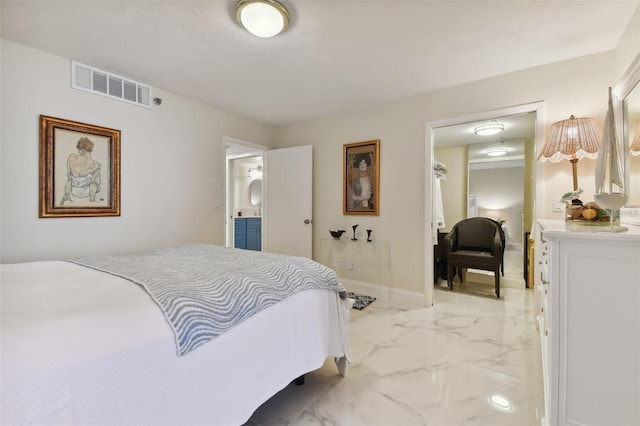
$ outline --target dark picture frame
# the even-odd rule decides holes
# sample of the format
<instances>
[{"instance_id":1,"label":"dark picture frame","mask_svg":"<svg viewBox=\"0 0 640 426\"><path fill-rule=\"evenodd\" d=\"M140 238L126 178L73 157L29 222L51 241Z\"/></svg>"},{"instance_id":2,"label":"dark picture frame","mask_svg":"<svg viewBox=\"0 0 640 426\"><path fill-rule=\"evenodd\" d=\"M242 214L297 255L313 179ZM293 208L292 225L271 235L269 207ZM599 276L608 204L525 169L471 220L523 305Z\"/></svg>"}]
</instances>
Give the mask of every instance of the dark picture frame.
<instances>
[{"instance_id":1,"label":"dark picture frame","mask_svg":"<svg viewBox=\"0 0 640 426\"><path fill-rule=\"evenodd\" d=\"M120 130L53 117L40 115L39 176L39 218L102 216L120 216L120 152L121 134Z\"/></svg>"},{"instance_id":2,"label":"dark picture frame","mask_svg":"<svg viewBox=\"0 0 640 426\"><path fill-rule=\"evenodd\" d=\"M379 185L380 171L380 139L354 143L345 144L343 148L343 215L379 215L380 207Z\"/></svg>"}]
</instances>

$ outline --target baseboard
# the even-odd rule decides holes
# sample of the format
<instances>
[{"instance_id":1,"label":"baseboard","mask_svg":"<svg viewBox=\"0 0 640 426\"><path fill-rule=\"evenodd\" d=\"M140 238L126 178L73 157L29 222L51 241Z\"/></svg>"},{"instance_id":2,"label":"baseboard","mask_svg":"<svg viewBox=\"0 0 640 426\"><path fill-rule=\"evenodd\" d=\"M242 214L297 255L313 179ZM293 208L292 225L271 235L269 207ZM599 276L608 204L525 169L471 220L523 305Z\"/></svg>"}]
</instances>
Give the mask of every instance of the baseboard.
<instances>
[{"instance_id":1,"label":"baseboard","mask_svg":"<svg viewBox=\"0 0 640 426\"><path fill-rule=\"evenodd\" d=\"M348 291L375 297L380 301L380 305L384 306L386 304L391 301L397 303L424 306L425 300L424 294L403 289L394 288L394 287L383 286L373 283L341 278L341 281Z\"/></svg>"},{"instance_id":2,"label":"baseboard","mask_svg":"<svg viewBox=\"0 0 640 426\"><path fill-rule=\"evenodd\" d=\"M480 272L467 271L465 280L483 284L491 285L493 286L495 281L493 273L484 274ZM517 288L521 289L525 288L525 283L524 278L516 278L506 277L500 276L500 285L501 287ZM458 282L459 277L454 278L454 282Z\"/></svg>"}]
</instances>

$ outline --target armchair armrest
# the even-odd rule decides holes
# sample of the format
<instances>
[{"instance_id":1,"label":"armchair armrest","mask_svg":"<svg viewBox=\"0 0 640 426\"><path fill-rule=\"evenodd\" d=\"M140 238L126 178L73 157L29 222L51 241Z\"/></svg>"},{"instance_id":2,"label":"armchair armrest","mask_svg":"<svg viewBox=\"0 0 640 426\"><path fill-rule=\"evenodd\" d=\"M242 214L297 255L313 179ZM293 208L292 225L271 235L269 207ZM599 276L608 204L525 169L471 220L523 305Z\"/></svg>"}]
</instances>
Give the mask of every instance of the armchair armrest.
<instances>
[{"instance_id":1,"label":"armchair armrest","mask_svg":"<svg viewBox=\"0 0 640 426\"><path fill-rule=\"evenodd\" d=\"M457 247L457 229L453 228L445 237L445 247L446 253L448 253L454 251Z\"/></svg>"},{"instance_id":2,"label":"armchair armrest","mask_svg":"<svg viewBox=\"0 0 640 426\"><path fill-rule=\"evenodd\" d=\"M492 255L496 256L497 255L502 255L503 249L503 245L501 236L500 232L496 232L492 243Z\"/></svg>"}]
</instances>

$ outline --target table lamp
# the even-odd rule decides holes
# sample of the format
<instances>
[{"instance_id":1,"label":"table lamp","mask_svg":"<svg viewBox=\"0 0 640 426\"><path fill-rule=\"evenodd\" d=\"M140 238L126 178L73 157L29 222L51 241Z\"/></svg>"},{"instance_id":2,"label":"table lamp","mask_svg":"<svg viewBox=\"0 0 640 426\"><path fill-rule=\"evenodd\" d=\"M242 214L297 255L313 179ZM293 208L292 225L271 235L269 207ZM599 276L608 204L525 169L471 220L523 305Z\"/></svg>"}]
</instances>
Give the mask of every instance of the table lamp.
<instances>
[{"instance_id":1,"label":"table lamp","mask_svg":"<svg viewBox=\"0 0 640 426\"><path fill-rule=\"evenodd\" d=\"M578 160L584 157L596 159L600 144L599 131L593 118L577 118L572 114L569 119L556 122L552 124L550 134L537 160L544 161L558 162L567 159L572 163L573 186L574 191L578 191L577 166Z\"/></svg>"},{"instance_id":2,"label":"table lamp","mask_svg":"<svg viewBox=\"0 0 640 426\"><path fill-rule=\"evenodd\" d=\"M563 201L571 200L571 209L568 205L567 218L571 215L571 210L579 208L583 204L579 199L579 194L583 191L578 187L577 162L584 157L596 159L600 144L599 131L593 118L577 118L572 114L569 119L559 121L552 124L549 136L543 147L538 159L540 161L545 161L558 162L564 159L568 159L572 165L573 189L573 193L569 193L563 196Z\"/></svg>"}]
</instances>

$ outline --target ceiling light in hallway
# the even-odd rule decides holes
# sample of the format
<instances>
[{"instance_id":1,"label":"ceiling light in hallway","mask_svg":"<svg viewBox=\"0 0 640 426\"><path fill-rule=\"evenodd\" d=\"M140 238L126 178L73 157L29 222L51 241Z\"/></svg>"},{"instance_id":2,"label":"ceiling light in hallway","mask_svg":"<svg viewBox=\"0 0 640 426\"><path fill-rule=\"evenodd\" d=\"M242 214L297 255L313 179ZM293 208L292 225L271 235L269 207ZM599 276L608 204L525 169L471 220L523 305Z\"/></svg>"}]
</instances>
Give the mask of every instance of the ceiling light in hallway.
<instances>
[{"instance_id":1,"label":"ceiling light in hallway","mask_svg":"<svg viewBox=\"0 0 640 426\"><path fill-rule=\"evenodd\" d=\"M486 123L488 124L481 125L474 128L474 133L478 135L485 136L493 135L503 131L505 129L505 125L500 123Z\"/></svg>"}]
</instances>

